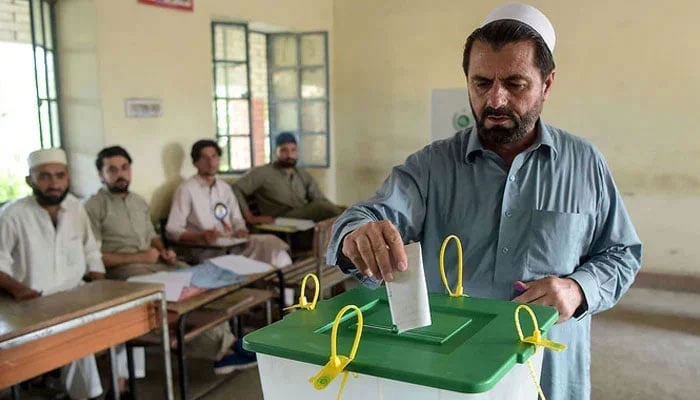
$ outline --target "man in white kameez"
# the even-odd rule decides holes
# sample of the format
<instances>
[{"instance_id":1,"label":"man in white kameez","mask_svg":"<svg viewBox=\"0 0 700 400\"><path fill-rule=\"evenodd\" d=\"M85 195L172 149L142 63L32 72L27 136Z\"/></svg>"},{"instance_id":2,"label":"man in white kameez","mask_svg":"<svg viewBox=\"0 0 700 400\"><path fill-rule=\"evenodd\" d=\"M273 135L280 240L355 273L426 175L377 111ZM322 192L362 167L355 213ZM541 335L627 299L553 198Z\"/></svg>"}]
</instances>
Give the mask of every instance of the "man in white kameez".
<instances>
[{"instance_id":1,"label":"man in white kameez","mask_svg":"<svg viewBox=\"0 0 700 400\"><path fill-rule=\"evenodd\" d=\"M105 270L101 258L101 254L91 231L88 216L76 198L68 193L70 178L64 151L60 149L46 149L32 152L28 157L29 175L25 180L32 188L33 194L5 205L0 211L0 288L8 293L18 301L22 301L74 288L80 285L84 279L103 279ZM90 355L62 367L61 380L70 398L75 399L93 398L101 395L102 388L94 356Z\"/></svg>"},{"instance_id":2,"label":"man in white kameez","mask_svg":"<svg viewBox=\"0 0 700 400\"><path fill-rule=\"evenodd\" d=\"M276 236L267 234L255 234L249 235L236 198L232 191L231 186L216 177L219 167L222 151L216 142L209 140L200 140L193 144L191 156L198 173L181 184L175 193L166 228L168 238L177 243L192 246L201 246L206 249L186 248L179 251L180 255L189 252L189 263L197 263L209 258L223 254L224 250L216 249L216 243L222 238L228 237L247 238L247 243L239 249L234 248L232 252L279 267L291 264L291 259L288 252L289 246Z\"/></svg>"}]
</instances>

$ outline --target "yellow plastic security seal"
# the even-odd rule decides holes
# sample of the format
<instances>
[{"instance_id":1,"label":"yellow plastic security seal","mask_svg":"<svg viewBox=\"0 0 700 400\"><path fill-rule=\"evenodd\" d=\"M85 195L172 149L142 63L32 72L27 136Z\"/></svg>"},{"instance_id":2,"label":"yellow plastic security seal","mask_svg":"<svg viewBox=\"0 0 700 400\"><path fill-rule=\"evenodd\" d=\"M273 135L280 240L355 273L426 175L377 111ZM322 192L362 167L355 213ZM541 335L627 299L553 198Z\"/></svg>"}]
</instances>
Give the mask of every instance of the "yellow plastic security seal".
<instances>
[{"instance_id":1,"label":"yellow plastic security seal","mask_svg":"<svg viewBox=\"0 0 700 400\"><path fill-rule=\"evenodd\" d=\"M303 279L301 283L301 288L299 300L299 303L285 308L284 307L284 311L298 308L308 310L314 310L319 296L320 289L320 285L319 281L317 277L314 273L308 273ZM311 277L315 284L315 291L313 301L309 303L305 295L306 284L309 277Z\"/></svg>"},{"instance_id":2,"label":"yellow plastic security seal","mask_svg":"<svg viewBox=\"0 0 700 400\"><path fill-rule=\"evenodd\" d=\"M347 366L354 358L358 349L362 333L363 323L363 316L361 311L356 305L347 305L340 310L336 316L333 325L331 335L331 354L328 363L314 376L308 379L317 390L323 390L336 378L338 374L343 373L344 375L338 392L337 399L340 399L344 387L347 379L348 372L344 370ZM344 314L352 309L356 312L358 321L354 341L350 352L348 356L338 355L336 345L338 327Z\"/></svg>"},{"instance_id":3,"label":"yellow plastic security seal","mask_svg":"<svg viewBox=\"0 0 700 400\"><path fill-rule=\"evenodd\" d=\"M440 271L443 283L451 297L455 297L468 296L463 293L463 252L460 239L455 235L449 235L444 239L440 250L439 261ZM454 293L450 288L447 279L444 266L444 257L446 248L450 240L455 240L457 251L457 283Z\"/></svg>"},{"instance_id":4,"label":"yellow plastic security seal","mask_svg":"<svg viewBox=\"0 0 700 400\"><path fill-rule=\"evenodd\" d=\"M521 342L528 343L548 348L555 351L562 351L568 347L564 344L546 339L542 337L539 328L538 322L534 313L528 305L522 304L515 309L515 324ZM519 316L521 310L527 311L532 320L534 328L533 334L525 338L522 332Z\"/></svg>"},{"instance_id":5,"label":"yellow plastic security seal","mask_svg":"<svg viewBox=\"0 0 700 400\"><path fill-rule=\"evenodd\" d=\"M528 343L535 345L535 353L540 346L556 351L564 351L567 347L565 344L549 340L542 337L536 316L532 310L528 305L522 304L515 308L514 316L516 329L521 342ZM527 311L531 318L533 323L533 334L525 338L523 334L519 316L521 310ZM527 359L527 365L532 379L538 391L539 396L542 400L546 400L546 399L540 385L530 359Z\"/></svg>"}]
</instances>

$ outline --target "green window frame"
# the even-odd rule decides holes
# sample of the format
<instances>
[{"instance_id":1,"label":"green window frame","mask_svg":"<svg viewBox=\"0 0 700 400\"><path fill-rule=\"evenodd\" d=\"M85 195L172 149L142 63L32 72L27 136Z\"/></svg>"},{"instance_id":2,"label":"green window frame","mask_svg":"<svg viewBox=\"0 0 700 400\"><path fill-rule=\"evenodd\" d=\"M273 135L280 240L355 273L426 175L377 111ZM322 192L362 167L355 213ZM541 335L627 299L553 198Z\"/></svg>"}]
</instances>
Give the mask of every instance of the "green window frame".
<instances>
[{"instance_id":1,"label":"green window frame","mask_svg":"<svg viewBox=\"0 0 700 400\"><path fill-rule=\"evenodd\" d=\"M34 51L35 78L36 86L40 144L42 148L62 147L62 133L60 109L57 54L56 49L56 26L55 5L57 0L30 0L29 4L30 10L31 34Z\"/></svg>"},{"instance_id":2,"label":"green window frame","mask_svg":"<svg viewBox=\"0 0 700 400\"><path fill-rule=\"evenodd\" d=\"M240 173L251 167L263 164L270 159L276 136L282 131L294 131L299 143L299 166L328 168L330 164L329 127L329 105L328 37L326 32L284 33L267 33L251 31L246 23L219 22L213 21L211 25L212 41L213 107L217 141L223 150L220 172ZM254 121L260 111L257 97L251 87L251 72L256 66L251 64L251 35L265 35L265 65L267 84L264 136L267 141L264 158L257 155L260 126L254 126Z\"/></svg>"},{"instance_id":3,"label":"green window frame","mask_svg":"<svg viewBox=\"0 0 700 400\"><path fill-rule=\"evenodd\" d=\"M299 145L299 166L328 168L330 163L329 124L329 97L328 36L326 32L306 32L304 33L277 33L269 35L268 48L270 126L270 148L274 148L274 141L278 133L285 131L296 132Z\"/></svg>"}]
</instances>

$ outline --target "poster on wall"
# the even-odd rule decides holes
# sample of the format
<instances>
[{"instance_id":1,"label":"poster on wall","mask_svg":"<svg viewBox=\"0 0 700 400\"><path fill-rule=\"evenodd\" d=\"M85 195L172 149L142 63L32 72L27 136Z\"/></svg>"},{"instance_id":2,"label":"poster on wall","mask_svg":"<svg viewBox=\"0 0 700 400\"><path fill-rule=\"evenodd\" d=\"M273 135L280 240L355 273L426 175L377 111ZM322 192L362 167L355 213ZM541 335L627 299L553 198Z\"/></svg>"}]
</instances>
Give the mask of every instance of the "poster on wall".
<instances>
[{"instance_id":1,"label":"poster on wall","mask_svg":"<svg viewBox=\"0 0 700 400\"><path fill-rule=\"evenodd\" d=\"M430 107L431 142L437 140L452 137L455 133L473 125L474 119L469 105L467 88L448 88L446 89L432 89Z\"/></svg>"},{"instance_id":2,"label":"poster on wall","mask_svg":"<svg viewBox=\"0 0 700 400\"><path fill-rule=\"evenodd\" d=\"M169 8L173 8L182 10L191 11L193 10L194 0L138 0L139 3L141 3L163 7Z\"/></svg>"}]
</instances>

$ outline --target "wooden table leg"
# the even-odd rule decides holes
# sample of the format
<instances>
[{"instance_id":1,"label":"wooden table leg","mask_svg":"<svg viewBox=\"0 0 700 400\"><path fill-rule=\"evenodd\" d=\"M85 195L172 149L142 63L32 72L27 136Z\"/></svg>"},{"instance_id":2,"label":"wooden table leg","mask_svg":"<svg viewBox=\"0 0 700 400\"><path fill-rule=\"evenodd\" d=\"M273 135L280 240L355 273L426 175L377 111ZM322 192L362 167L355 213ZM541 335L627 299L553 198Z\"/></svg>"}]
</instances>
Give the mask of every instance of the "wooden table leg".
<instances>
[{"instance_id":1,"label":"wooden table leg","mask_svg":"<svg viewBox=\"0 0 700 400\"><path fill-rule=\"evenodd\" d=\"M183 314L178 320L178 347L179 369L179 376L180 396L181 400L186 400L187 398L188 381L186 364L185 349L185 325L187 314Z\"/></svg>"}]
</instances>

